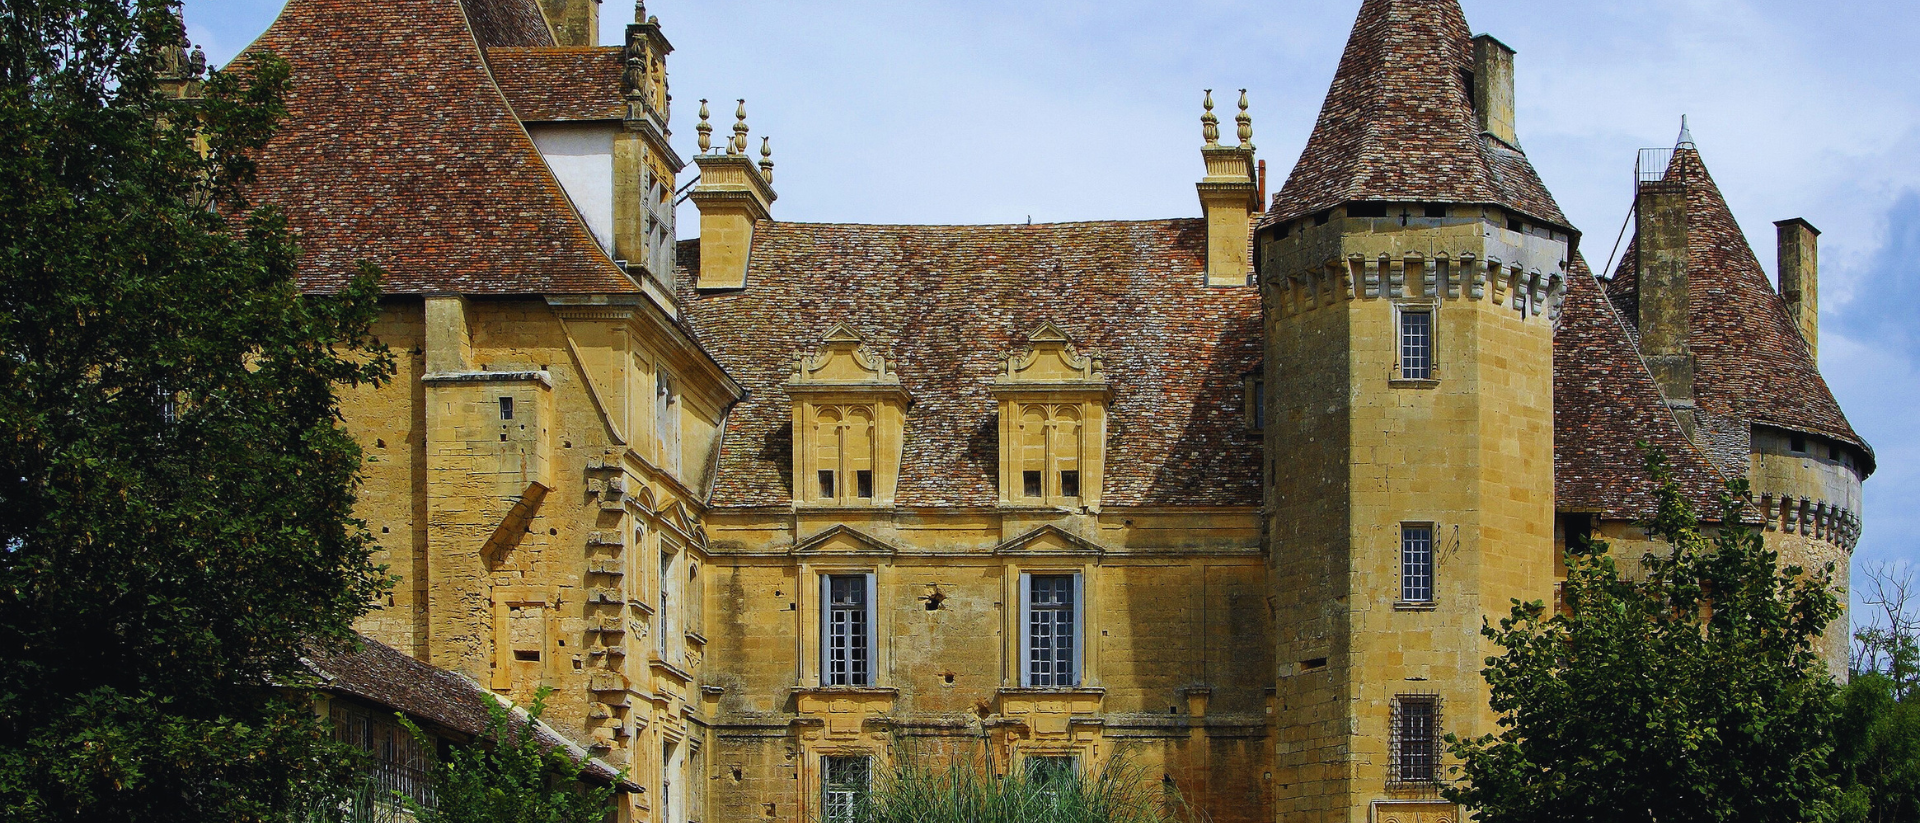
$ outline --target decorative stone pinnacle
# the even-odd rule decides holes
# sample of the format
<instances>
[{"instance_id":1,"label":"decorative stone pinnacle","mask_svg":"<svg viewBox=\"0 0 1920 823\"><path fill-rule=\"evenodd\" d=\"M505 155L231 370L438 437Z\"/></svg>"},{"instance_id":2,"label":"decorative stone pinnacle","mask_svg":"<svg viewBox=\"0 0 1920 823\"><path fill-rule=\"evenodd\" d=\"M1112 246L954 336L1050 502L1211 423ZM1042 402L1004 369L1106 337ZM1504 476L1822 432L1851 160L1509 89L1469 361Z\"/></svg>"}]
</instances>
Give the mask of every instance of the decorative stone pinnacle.
<instances>
[{"instance_id":1,"label":"decorative stone pinnacle","mask_svg":"<svg viewBox=\"0 0 1920 823\"><path fill-rule=\"evenodd\" d=\"M645 23L648 18L646 11L644 0L636 0L633 19L634 23Z\"/></svg>"},{"instance_id":2,"label":"decorative stone pinnacle","mask_svg":"<svg viewBox=\"0 0 1920 823\"><path fill-rule=\"evenodd\" d=\"M1213 112L1214 102L1211 96L1211 89L1206 89L1203 103L1204 111L1201 121L1203 125L1203 135L1206 145L1211 146L1218 145L1218 118Z\"/></svg>"},{"instance_id":3,"label":"decorative stone pinnacle","mask_svg":"<svg viewBox=\"0 0 1920 823\"><path fill-rule=\"evenodd\" d=\"M699 122L696 127L698 138L697 142L701 154L710 153L712 147L711 136L713 128L709 121L710 114L706 99L700 99L701 106L699 112Z\"/></svg>"},{"instance_id":4,"label":"decorative stone pinnacle","mask_svg":"<svg viewBox=\"0 0 1920 823\"><path fill-rule=\"evenodd\" d=\"M743 99L739 99L736 114L737 121L733 127L734 136L729 145L729 154L746 154L748 147L748 141L749 127L746 121L747 116Z\"/></svg>"},{"instance_id":5,"label":"decorative stone pinnacle","mask_svg":"<svg viewBox=\"0 0 1920 823\"><path fill-rule=\"evenodd\" d=\"M1248 110L1249 104L1246 89L1241 89L1238 103L1239 113L1236 118L1238 126L1237 133L1241 149L1253 149L1251 142L1252 134L1252 120Z\"/></svg>"},{"instance_id":6,"label":"decorative stone pinnacle","mask_svg":"<svg viewBox=\"0 0 1920 823\"><path fill-rule=\"evenodd\" d=\"M758 165L764 178L771 184L774 164L771 158L770 137L763 137L763 144L761 150L761 154L762 158Z\"/></svg>"}]
</instances>

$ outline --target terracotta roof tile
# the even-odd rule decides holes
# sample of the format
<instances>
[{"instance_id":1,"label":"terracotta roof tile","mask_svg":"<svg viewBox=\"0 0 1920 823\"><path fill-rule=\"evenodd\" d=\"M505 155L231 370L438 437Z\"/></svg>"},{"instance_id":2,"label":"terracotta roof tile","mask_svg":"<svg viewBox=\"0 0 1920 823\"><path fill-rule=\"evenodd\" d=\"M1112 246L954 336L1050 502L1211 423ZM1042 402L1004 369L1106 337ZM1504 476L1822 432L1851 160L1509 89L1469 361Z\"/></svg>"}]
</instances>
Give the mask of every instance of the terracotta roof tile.
<instances>
[{"instance_id":1,"label":"terracotta roof tile","mask_svg":"<svg viewBox=\"0 0 1920 823\"><path fill-rule=\"evenodd\" d=\"M626 114L626 103L621 94L624 55L621 47L569 47L541 48L497 47L486 49L487 61L493 77L515 113L523 121L619 120Z\"/></svg>"},{"instance_id":2,"label":"terracotta roof tile","mask_svg":"<svg viewBox=\"0 0 1920 823\"><path fill-rule=\"evenodd\" d=\"M481 294L618 293L639 290L596 244L491 79L460 0L391 0L374 4L336 0L293 0L249 51L272 50L292 63L294 87L287 102L291 115L261 154L254 199L283 208L298 233L303 253L300 285L311 292L336 290L364 259L388 269L388 292ZM470 0L477 16L506 32L521 31L502 22L523 19L531 1Z\"/></svg>"},{"instance_id":3,"label":"terracotta roof tile","mask_svg":"<svg viewBox=\"0 0 1920 823\"><path fill-rule=\"evenodd\" d=\"M1639 443L1653 444L1665 453L1684 491L1700 513L1717 514L1724 478L1687 437L1665 403L1622 318L1610 304L1582 258L1574 260L1563 310L1554 340L1555 488L1557 510L1594 513L1610 519L1642 519L1655 513L1657 502Z\"/></svg>"},{"instance_id":4,"label":"terracotta roof tile","mask_svg":"<svg viewBox=\"0 0 1920 823\"><path fill-rule=\"evenodd\" d=\"M470 738L484 736L490 721L489 702L499 699L461 675L421 662L373 639L360 636L360 648L348 654L309 648L307 662L320 677L322 690L359 699L404 713L417 720L431 723ZM548 748L560 747L577 757L584 753L578 746L543 721L535 728L539 738ZM619 780L619 771L599 759L588 760L587 774L601 781Z\"/></svg>"},{"instance_id":5,"label":"terracotta roof tile","mask_svg":"<svg viewBox=\"0 0 1920 823\"><path fill-rule=\"evenodd\" d=\"M1447 202L1499 205L1562 227L1570 225L1522 152L1480 133L1462 73L1473 69L1470 32L1457 0L1365 0L1308 145L1266 215L1265 224L1286 221L1352 201Z\"/></svg>"},{"instance_id":6,"label":"terracotta roof tile","mask_svg":"<svg viewBox=\"0 0 1920 823\"><path fill-rule=\"evenodd\" d=\"M697 268L697 242L681 243L683 315L700 341L751 393L731 415L712 503L717 506L782 506L790 503L791 417L789 396L782 390L796 352L813 350L834 322L847 322L891 360L914 401L908 417L897 502L903 506L991 506L998 503L996 405L987 388L1005 356L1046 320L1066 330L1081 350L1101 353L1112 389L1103 502L1107 505L1259 505L1260 439L1243 421L1243 377L1258 368L1261 350L1259 297L1253 288L1207 288L1204 283L1204 221L1190 219L1019 226L876 226L760 222L745 290L701 295L691 289L687 268Z\"/></svg>"},{"instance_id":7,"label":"terracotta roof tile","mask_svg":"<svg viewBox=\"0 0 1920 823\"><path fill-rule=\"evenodd\" d=\"M551 30L536 0L460 0L480 45L488 47L503 46L539 47L556 45Z\"/></svg>"},{"instance_id":8,"label":"terracotta roof tile","mask_svg":"<svg viewBox=\"0 0 1920 823\"><path fill-rule=\"evenodd\" d=\"M1695 360L1694 400L1702 412L1720 419L1762 423L1825 435L1863 449L1869 474L1873 469L1873 455L1864 440L1853 430L1820 373L1812 355L1696 150L1684 147L1675 153L1666 178L1686 186L1688 201L1690 344ZM1607 288L1610 295L1630 320L1637 315L1637 235Z\"/></svg>"}]
</instances>

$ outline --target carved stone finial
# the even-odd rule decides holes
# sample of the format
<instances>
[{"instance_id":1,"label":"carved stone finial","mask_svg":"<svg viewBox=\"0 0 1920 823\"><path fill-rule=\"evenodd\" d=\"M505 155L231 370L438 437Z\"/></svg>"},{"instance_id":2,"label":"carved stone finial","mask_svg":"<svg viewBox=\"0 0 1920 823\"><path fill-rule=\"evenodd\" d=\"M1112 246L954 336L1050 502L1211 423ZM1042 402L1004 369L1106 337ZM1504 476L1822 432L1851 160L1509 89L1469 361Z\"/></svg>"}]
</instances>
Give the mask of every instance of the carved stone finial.
<instances>
[{"instance_id":1,"label":"carved stone finial","mask_svg":"<svg viewBox=\"0 0 1920 823\"><path fill-rule=\"evenodd\" d=\"M734 136L729 146L728 154L745 154L748 149L748 141L749 127L746 121L747 115L744 104L744 99L740 99L736 114L737 121L733 127Z\"/></svg>"},{"instance_id":2,"label":"carved stone finial","mask_svg":"<svg viewBox=\"0 0 1920 823\"><path fill-rule=\"evenodd\" d=\"M1218 118L1213 112L1214 102L1211 96L1211 89L1206 89L1203 104L1205 110L1201 119L1203 126L1203 135L1206 145L1211 146L1218 145L1219 130L1218 125Z\"/></svg>"},{"instance_id":3,"label":"carved stone finial","mask_svg":"<svg viewBox=\"0 0 1920 823\"><path fill-rule=\"evenodd\" d=\"M626 65L622 80L623 96L631 98L642 97L648 78L643 58L637 53L629 51L626 60Z\"/></svg>"},{"instance_id":4,"label":"carved stone finial","mask_svg":"<svg viewBox=\"0 0 1920 823\"><path fill-rule=\"evenodd\" d=\"M196 45L193 50L191 55L190 62L191 69L193 76L199 77L205 74L208 66L207 61L207 57L204 51L200 46Z\"/></svg>"},{"instance_id":5,"label":"carved stone finial","mask_svg":"<svg viewBox=\"0 0 1920 823\"><path fill-rule=\"evenodd\" d=\"M711 136L713 128L709 121L710 114L707 99L700 99L701 106L699 112L699 122L696 127L698 138L697 142L699 149L702 154L710 153L712 147Z\"/></svg>"},{"instance_id":6,"label":"carved stone finial","mask_svg":"<svg viewBox=\"0 0 1920 823\"><path fill-rule=\"evenodd\" d=\"M1248 111L1249 105L1246 89L1241 89L1238 103L1239 113L1236 118L1238 126L1237 133L1240 143L1240 147L1246 149L1252 149L1251 139L1253 134L1252 127L1252 119Z\"/></svg>"},{"instance_id":7,"label":"carved stone finial","mask_svg":"<svg viewBox=\"0 0 1920 823\"><path fill-rule=\"evenodd\" d=\"M772 179L774 164L771 158L770 137L763 137L763 144L761 150L761 154L762 158L758 164L763 177L771 184Z\"/></svg>"},{"instance_id":8,"label":"carved stone finial","mask_svg":"<svg viewBox=\"0 0 1920 823\"><path fill-rule=\"evenodd\" d=\"M633 23L645 23L648 18L644 0L636 0L633 19Z\"/></svg>"}]
</instances>

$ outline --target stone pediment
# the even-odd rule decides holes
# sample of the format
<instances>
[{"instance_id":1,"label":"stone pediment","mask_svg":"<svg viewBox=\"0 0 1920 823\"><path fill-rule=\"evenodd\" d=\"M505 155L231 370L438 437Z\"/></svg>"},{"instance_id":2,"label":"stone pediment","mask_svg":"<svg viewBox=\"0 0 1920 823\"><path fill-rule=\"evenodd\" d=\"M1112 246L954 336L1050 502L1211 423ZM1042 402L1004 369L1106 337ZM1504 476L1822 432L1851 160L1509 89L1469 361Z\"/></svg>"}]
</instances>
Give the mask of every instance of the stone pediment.
<instances>
[{"instance_id":1,"label":"stone pediment","mask_svg":"<svg viewBox=\"0 0 1920 823\"><path fill-rule=\"evenodd\" d=\"M994 554L1069 555L1104 555L1105 549L1099 544L1051 525L1045 525L995 546Z\"/></svg>"},{"instance_id":2,"label":"stone pediment","mask_svg":"<svg viewBox=\"0 0 1920 823\"><path fill-rule=\"evenodd\" d=\"M840 523L799 542L788 553L795 556L895 556L899 551L899 547Z\"/></svg>"},{"instance_id":3,"label":"stone pediment","mask_svg":"<svg viewBox=\"0 0 1920 823\"><path fill-rule=\"evenodd\" d=\"M1004 358L1000 374L995 379L995 390L1044 389L1054 387L1103 388L1107 385L1102 357L1096 353L1083 353L1077 350L1069 336L1055 324L1047 322L1027 337L1028 346L1025 350L1013 352Z\"/></svg>"},{"instance_id":4,"label":"stone pediment","mask_svg":"<svg viewBox=\"0 0 1920 823\"><path fill-rule=\"evenodd\" d=\"M864 337L845 323L838 323L830 329L816 350L797 354L794 359L792 374L788 382L790 387L820 386L843 387L899 387L900 381L885 357L867 345Z\"/></svg>"}]
</instances>

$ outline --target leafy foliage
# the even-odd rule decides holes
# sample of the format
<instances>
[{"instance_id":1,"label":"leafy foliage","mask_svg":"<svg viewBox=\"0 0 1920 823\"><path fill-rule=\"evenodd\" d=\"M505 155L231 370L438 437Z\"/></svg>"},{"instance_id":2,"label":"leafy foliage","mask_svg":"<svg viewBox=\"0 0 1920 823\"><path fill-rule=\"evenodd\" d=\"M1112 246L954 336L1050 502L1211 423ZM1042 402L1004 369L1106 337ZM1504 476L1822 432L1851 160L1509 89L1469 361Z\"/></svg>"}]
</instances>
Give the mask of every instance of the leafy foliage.
<instances>
[{"instance_id":1,"label":"leafy foliage","mask_svg":"<svg viewBox=\"0 0 1920 823\"><path fill-rule=\"evenodd\" d=\"M1483 670L1502 731L1473 740L1449 739L1466 781L1444 790L1448 798L1475 808L1484 823L1605 820L1808 821L1831 819L1839 795L1828 769L1835 688L1814 643L1840 609L1831 586L1832 569L1780 568L1758 533L1741 525L1744 482L1729 484L1717 529L1703 529L1660 454L1649 451L1648 463L1659 485L1659 510L1647 530L1671 545L1671 553L1641 559L1642 576L1624 575L1604 542L1569 548L1564 613L1551 613L1541 602L1515 603L1510 615L1482 632L1504 651Z\"/></svg>"},{"instance_id":2,"label":"leafy foliage","mask_svg":"<svg viewBox=\"0 0 1920 823\"><path fill-rule=\"evenodd\" d=\"M1123 761L1111 760L1097 772L1088 774L1045 773L1037 769L1021 769L1002 777L989 776L981 763L962 757L942 758L942 765L934 765L931 758L909 746L896 744L896 761L878 777L871 791L858 800L847 823L1170 823L1183 806L1176 793Z\"/></svg>"},{"instance_id":3,"label":"leafy foliage","mask_svg":"<svg viewBox=\"0 0 1920 823\"><path fill-rule=\"evenodd\" d=\"M535 731L550 690L543 687L522 721L514 718L499 702L489 702L490 722L483 739L469 745L454 747L435 769L436 804L430 809L407 800L419 823L599 823L606 817L615 788L611 785L590 788L579 782L587 760L567 757L563 751L543 743Z\"/></svg>"},{"instance_id":4,"label":"leafy foliage","mask_svg":"<svg viewBox=\"0 0 1920 823\"><path fill-rule=\"evenodd\" d=\"M171 6L157 0L2 0L0 10L0 215L0 818L11 820L241 821L274 819L341 784L347 762L300 697L268 689L303 684L302 643L350 643L352 623L388 583L371 561L372 539L350 513L362 456L338 423L336 391L387 377L391 360L366 337L376 309L377 277L369 271L335 298L302 298L293 282L297 254L283 218L271 209L250 209L239 195L253 170L245 155L265 142L283 111L289 68L273 58L204 79L202 100L170 96L157 73L181 35Z\"/></svg>"},{"instance_id":5,"label":"leafy foliage","mask_svg":"<svg viewBox=\"0 0 1920 823\"><path fill-rule=\"evenodd\" d=\"M1843 691L1833 762L1846 793L1842 819L1862 823L1891 823L1920 820L1920 590L1916 590L1911 569L1903 574L1891 566L1867 567L1857 587L1865 605L1878 609L1856 633L1850 681Z\"/></svg>"}]
</instances>

